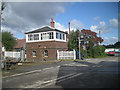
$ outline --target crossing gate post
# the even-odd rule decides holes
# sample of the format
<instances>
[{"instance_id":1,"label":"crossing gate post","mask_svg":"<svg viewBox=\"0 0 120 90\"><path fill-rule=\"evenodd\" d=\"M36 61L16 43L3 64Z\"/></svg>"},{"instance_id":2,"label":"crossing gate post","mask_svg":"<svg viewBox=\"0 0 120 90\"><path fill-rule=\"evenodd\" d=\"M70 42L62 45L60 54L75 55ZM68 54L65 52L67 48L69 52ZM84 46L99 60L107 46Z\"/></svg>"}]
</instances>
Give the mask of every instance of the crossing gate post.
<instances>
[{"instance_id":1,"label":"crossing gate post","mask_svg":"<svg viewBox=\"0 0 120 90\"><path fill-rule=\"evenodd\" d=\"M76 58L76 54L75 49L73 49L74 55L74 61Z\"/></svg>"},{"instance_id":2,"label":"crossing gate post","mask_svg":"<svg viewBox=\"0 0 120 90\"><path fill-rule=\"evenodd\" d=\"M57 60L59 60L59 50L57 50Z\"/></svg>"}]
</instances>

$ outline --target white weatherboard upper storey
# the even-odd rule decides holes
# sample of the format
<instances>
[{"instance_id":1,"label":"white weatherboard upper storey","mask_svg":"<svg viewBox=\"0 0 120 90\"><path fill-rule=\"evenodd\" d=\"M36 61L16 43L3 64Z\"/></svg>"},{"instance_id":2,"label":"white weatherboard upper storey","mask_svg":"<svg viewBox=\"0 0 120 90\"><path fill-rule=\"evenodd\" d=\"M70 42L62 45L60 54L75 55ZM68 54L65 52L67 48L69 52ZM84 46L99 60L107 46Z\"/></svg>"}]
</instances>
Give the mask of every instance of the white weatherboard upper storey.
<instances>
[{"instance_id":1,"label":"white weatherboard upper storey","mask_svg":"<svg viewBox=\"0 0 120 90\"><path fill-rule=\"evenodd\" d=\"M53 41L66 42L66 34L61 32L55 31L47 31L47 32L43 32L35 33L26 34L26 42L37 42L49 41ZM49 39L41 40L41 34L46 33L48 33L49 32L53 32L53 36L54 38L53 39ZM31 40L29 41L28 39L28 35L34 35L35 34L39 34L39 40ZM56 36L56 32L63 34L64 34L64 40L62 39L57 39Z\"/></svg>"}]
</instances>

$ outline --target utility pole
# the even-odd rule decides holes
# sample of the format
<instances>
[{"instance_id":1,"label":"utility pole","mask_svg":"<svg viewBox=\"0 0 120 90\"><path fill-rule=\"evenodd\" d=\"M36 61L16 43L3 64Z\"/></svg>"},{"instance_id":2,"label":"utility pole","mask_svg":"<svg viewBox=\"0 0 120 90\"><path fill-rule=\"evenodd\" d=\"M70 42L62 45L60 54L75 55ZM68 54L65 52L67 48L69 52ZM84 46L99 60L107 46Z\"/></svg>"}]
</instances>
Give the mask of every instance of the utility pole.
<instances>
[{"instance_id":1,"label":"utility pole","mask_svg":"<svg viewBox=\"0 0 120 90\"><path fill-rule=\"evenodd\" d=\"M101 37L101 31L99 29L99 37ZM101 46L101 41L100 44Z\"/></svg>"},{"instance_id":2,"label":"utility pole","mask_svg":"<svg viewBox=\"0 0 120 90\"><path fill-rule=\"evenodd\" d=\"M70 26L70 22L68 22L69 28L69 42L71 45L71 37Z\"/></svg>"}]
</instances>

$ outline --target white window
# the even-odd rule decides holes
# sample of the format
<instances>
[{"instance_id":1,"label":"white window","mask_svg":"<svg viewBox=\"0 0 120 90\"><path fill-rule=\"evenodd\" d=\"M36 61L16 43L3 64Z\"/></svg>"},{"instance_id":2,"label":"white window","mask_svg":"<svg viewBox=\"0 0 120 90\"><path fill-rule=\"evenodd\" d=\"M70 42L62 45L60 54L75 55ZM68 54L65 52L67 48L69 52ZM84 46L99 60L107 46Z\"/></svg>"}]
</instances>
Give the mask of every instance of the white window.
<instances>
[{"instance_id":1,"label":"white window","mask_svg":"<svg viewBox=\"0 0 120 90\"><path fill-rule=\"evenodd\" d=\"M62 39L62 34L60 32L60 39Z\"/></svg>"},{"instance_id":2,"label":"white window","mask_svg":"<svg viewBox=\"0 0 120 90\"><path fill-rule=\"evenodd\" d=\"M53 32L49 32L47 33L42 33L41 36L41 40L53 39L54 37Z\"/></svg>"},{"instance_id":3,"label":"white window","mask_svg":"<svg viewBox=\"0 0 120 90\"><path fill-rule=\"evenodd\" d=\"M46 49L44 52L44 56L48 57L48 51Z\"/></svg>"},{"instance_id":4,"label":"white window","mask_svg":"<svg viewBox=\"0 0 120 90\"><path fill-rule=\"evenodd\" d=\"M39 34L34 34L34 40L39 40Z\"/></svg>"},{"instance_id":5,"label":"white window","mask_svg":"<svg viewBox=\"0 0 120 90\"><path fill-rule=\"evenodd\" d=\"M28 41L29 41L33 40L33 35L28 35Z\"/></svg>"},{"instance_id":6,"label":"white window","mask_svg":"<svg viewBox=\"0 0 120 90\"><path fill-rule=\"evenodd\" d=\"M65 40L65 34L63 34L63 40Z\"/></svg>"},{"instance_id":7,"label":"white window","mask_svg":"<svg viewBox=\"0 0 120 90\"><path fill-rule=\"evenodd\" d=\"M33 51L32 53L33 57L36 57L36 51Z\"/></svg>"},{"instance_id":8,"label":"white window","mask_svg":"<svg viewBox=\"0 0 120 90\"><path fill-rule=\"evenodd\" d=\"M54 37L53 32L50 32L49 35L49 39L53 39Z\"/></svg>"},{"instance_id":9,"label":"white window","mask_svg":"<svg viewBox=\"0 0 120 90\"><path fill-rule=\"evenodd\" d=\"M59 35L56 31L56 36L57 40L59 38L58 35Z\"/></svg>"}]
</instances>

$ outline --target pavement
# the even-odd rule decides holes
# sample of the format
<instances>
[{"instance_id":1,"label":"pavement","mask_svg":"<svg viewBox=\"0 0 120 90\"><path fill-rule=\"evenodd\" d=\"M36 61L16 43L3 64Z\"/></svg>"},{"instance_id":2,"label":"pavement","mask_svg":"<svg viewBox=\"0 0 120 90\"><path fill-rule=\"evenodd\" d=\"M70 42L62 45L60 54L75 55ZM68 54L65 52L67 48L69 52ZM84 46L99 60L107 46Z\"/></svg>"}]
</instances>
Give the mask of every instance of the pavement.
<instances>
[{"instance_id":1,"label":"pavement","mask_svg":"<svg viewBox=\"0 0 120 90\"><path fill-rule=\"evenodd\" d=\"M16 73L10 76L3 77L2 82L2 88L41 88L63 88L61 89L68 88L118 88L118 83L119 79L118 79L120 68L120 62L118 61L118 57L111 57L107 58L91 59L85 59L87 60L72 62L74 61L64 61L52 64L48 64L32 66L29 67L19 68L12 71L10 72L16 72Z\"/></svg>"}]
</instances>

